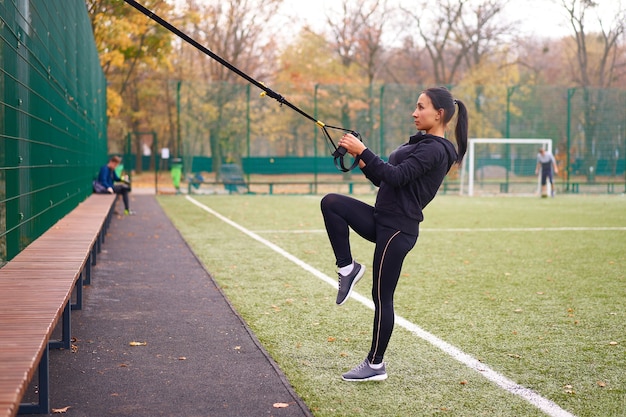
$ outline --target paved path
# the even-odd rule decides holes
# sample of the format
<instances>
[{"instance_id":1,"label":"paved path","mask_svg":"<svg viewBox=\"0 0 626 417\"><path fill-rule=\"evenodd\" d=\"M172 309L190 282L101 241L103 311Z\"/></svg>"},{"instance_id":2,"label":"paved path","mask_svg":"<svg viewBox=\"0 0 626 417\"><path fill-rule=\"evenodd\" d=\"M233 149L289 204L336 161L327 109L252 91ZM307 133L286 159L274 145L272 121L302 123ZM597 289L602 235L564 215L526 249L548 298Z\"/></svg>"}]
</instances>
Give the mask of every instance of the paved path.
<instances>
[{"instance_id":1,"label":"paved path","mask_svg":"<svg viewBox=\"0 0 626 417\"><path fill-rule=\"evenodd\" d=\"M69 406L65 415L97 417L106 416L256 417L261 416L290 417L311 416L310 411L293 391L283 375L224 297L163 212L153 196L134 194L130 206L139 214L127 217L115 216L93 274L92 287L86 287L83 310L71 313L75 351L51 351L50 371L52 408L59 409ZM131 342L145 342L145 346L130 346ZM288 404L287 408L275 408L276 403Z\"/></svg>"}]
</instances>

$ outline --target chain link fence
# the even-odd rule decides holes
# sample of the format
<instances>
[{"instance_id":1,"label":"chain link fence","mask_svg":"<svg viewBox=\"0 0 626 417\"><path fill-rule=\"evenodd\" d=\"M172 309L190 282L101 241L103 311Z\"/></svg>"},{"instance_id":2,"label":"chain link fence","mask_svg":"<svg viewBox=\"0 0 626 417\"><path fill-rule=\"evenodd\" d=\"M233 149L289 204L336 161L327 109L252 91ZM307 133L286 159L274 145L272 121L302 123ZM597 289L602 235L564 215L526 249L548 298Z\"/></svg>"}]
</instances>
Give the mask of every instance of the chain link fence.
<instances>
[{"instance_id":1,"label":"chain link fence","mask_svg":"<svg viewBox=\"0 0 626 417\"><path fill-rule=\"evenodd\" d=\"M559 170L561 190L577 192L582 186L608 182L620 184L624 183L626 152L626 91L525 85L507 86L458 85L451 88L453 94L467 105L470 115L470 138L505 138L552 139ZM289 109L281 107L271 99L260 97L257 90L246 85L222 84L183 83L179 96L180 153L184 158L187 171L216 171L221 163L240 163L247 174L334 174L339 176L329 156L332 150L316 125ZM291 85L276 85L271 88L287 97L289 101L328 125L336 125L360 131L367 146L384 157L415 132L411 115L423 86L395 85L319 85L306 89ZM500 149L483 147L477 170L495 157L511 159L497 162L501 166L527 166L523 173L510 170L512 175L533 177L537 148L532 151L509 149L502 155ZM452 172L447 180L449 184L460 180L457 172ZM338 139L342 132L334 132Z\"/></svg>"}]
</instances>

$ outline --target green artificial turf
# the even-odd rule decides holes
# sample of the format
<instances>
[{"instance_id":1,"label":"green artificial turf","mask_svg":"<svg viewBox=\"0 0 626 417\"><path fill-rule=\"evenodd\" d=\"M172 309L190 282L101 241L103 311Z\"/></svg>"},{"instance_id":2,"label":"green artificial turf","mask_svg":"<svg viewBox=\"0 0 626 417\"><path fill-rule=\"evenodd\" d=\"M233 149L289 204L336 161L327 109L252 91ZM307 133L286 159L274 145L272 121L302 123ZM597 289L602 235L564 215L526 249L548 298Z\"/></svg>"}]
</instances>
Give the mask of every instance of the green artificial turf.
<instances>
[{"instance_id":1,"label":"green artificial turf","mask_svg":"<svg viewBox=\"0 0 626 417\"><path fill-rule=\"evenodd\" d=\"M476 358L503 375L532 390L577 416L626 416L626 198L622 196L560 196L554 199L524 198L468 198L439 195L426 210L418 243L406 259L395 300L397 314ZM389 379L381 383L346 383L339 375L362 361L369 348L373 311L352 299L340 308L334 304L336 290L278 253L178 196L159 198L160 203L205 266L316 416L540 416L545 414L521 398L506 391L408 331L396 326L387 354ZM334 262L319 210L319 196L195 196L197 200L329 276L335 278ZM353 234L353 255L371 271L372 244ZM354 291L369 297L369 272Z\"/></svg>"}]
</instances>

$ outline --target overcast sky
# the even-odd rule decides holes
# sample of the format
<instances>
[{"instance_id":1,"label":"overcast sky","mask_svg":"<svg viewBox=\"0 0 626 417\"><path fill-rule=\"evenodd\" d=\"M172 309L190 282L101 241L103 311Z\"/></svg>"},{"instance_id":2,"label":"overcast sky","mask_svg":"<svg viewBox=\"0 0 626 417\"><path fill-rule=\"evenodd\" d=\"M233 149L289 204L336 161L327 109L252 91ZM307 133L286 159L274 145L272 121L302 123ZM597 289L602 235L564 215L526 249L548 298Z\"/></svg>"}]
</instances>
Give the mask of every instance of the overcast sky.
<instances>
[{"instance_id":1,"label":"overcast sky","mask_svg":"<svg viewBox=\"0 0 626 417\"><path fill-rule=\"evenodd\" d=\"M542 35L548 37L561 37L571 34L572 30L568 24L562 7L559 0L511 0L504 15L512 21L520 20L520 30L525 34ZM339 2L335 0L283 0L282 13L289 19L287 24L293 24L294 29L309 24L313 29L320 30L324 28L327 15L332 15ZM620 0L599 0L600 5L598 11L606 23L610 22L621 2ZM593 14L589 14L588 29L597 29L596 19ZM403 0L403 5L408 8L411 2ZM388 0L392 3L399 3L400 0Z\"/></svg>"}]
</instances>

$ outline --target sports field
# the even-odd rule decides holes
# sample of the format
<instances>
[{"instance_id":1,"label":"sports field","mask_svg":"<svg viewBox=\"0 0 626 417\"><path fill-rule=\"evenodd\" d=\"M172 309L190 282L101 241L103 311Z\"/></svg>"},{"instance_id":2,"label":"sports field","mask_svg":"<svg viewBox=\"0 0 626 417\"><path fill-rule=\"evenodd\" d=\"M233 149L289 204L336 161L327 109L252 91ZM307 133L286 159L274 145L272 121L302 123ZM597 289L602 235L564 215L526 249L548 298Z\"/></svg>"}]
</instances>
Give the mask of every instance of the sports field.
<instances>
[{"instance_id":1,"label":"sports field","mask_svg":"<svg viewBox=\"0 0 626 417\"><path fill-rule=\"evenodd\" d=\"M385 359L389 376L385 382L351 383L342 381L340 375L362 361L369 347L373 312L369 303L372 244L353 234L353 256L367 267L366 277L355 287L356 296L341 307L335 306L335 266L319 209L320 196L164 196L158 200L202 262L316 416L626 416L626 196L559 196L555 199L439 196L427 208L418 243L406 259L396 295L396 327ZM373 195L359 198L373 203Z\"/></svg>"}]
</instances>

